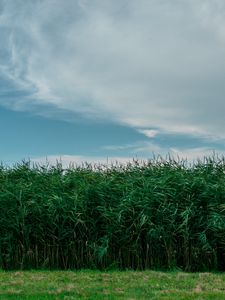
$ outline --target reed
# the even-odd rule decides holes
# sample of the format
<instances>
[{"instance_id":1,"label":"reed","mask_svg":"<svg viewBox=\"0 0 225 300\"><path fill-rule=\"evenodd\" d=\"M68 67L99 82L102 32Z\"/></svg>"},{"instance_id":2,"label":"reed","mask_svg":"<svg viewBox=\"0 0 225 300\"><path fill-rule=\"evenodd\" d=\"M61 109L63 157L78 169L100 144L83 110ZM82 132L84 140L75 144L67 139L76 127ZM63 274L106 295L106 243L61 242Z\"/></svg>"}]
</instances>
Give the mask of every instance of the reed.
<instances>
[{"instance_id":1,"label":"reed","mask_svg":"<svg viewBox=\"0 0 225 300\"><path fill-rule=\"evenodd\" d=\"M29 162L22 162L11 168L1 165L0 173L0 269L70 269L93 268L104 269L108 268L131 269L168 269L179 268L186 271L225 270L225 159L213 156L189 165L184 161L180 160L157 158L145 162L136 160L126 165L115 164L109 167L101 165L97 166L85 164L81 167L75 166L64 170L59 162L56 166L43 165L45 166L33 165Z\"/></svg>"}]
</instances>

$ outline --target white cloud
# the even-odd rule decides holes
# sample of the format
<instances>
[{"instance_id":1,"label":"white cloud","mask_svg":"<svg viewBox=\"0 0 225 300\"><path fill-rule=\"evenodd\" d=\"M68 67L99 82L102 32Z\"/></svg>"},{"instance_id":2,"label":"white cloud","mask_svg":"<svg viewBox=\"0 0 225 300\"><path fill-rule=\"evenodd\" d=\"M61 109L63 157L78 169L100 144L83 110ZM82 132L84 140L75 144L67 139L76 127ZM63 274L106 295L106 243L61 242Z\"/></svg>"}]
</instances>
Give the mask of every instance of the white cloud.
<instances>
[{"instance_id":1,"label":"white cloud","mask_svg":"<svg viewBox=\"0 0 225 300\"><path fill-rule=\"evenodd\" d=\"M55 165L58 163L62 164L63 168L67 168L71 166L81 166L86 164L90 164L93 166L110 166L118 164L126 165L127 163L131 163L135 160L137 160L141 163L155 157L159 154L163 159L167 160L169 157L175 159L176 161L187 160L190 164L198 160L202 160L206 157L224 157L224 151L215 151L209 148L205 147L194 148L182 150L178 148L162 148L149 144L135 150L136 154L132 156L128 156L124 157L120 156L111 156L107 157L99 156L100 157L92 156L68 155L51 155L44 157L33 157L29 159L31 163L36 163L40 165L47 165L45 164ZM145 155L138 155L139 152L145 152Z\"/></svg>"},{"instance_id":2,"label":"white cloud","mask_svg":"<svg viewBox=\"0 0 225 300\"><path fill-rule=\"evenodd\" d=\"M147 159L151 157L155 154L158 153L165 154L165 156L168 152L168 148L167 147L163 147L154 142L150 142L140 141L141 142L136 142L132 144L118 145L108 145L103 147L102 149L112 153L111 151L124 151L128 152L131 156L132 157L137 157L141 159Z\"/></svg>"},{"instance_id":3,"label":"white cloud","mask_svg":"<svg viewBox=\"0 0 225 300\"><path fill-rule=\"evenodd\" d=\"M152 129L142 129L138 130L139 132L150 138L152 138L156 137L157 133L158 135L158 130Z\"/></svg>"},{"instance_id":4,"label":"white cloud","mask_svg":"<svg viewBox=\"0 0 225 300\"><path fill-rule=\"evenodd\" d=\"M6 76L21 88L29 91L30 95L24 100L34 103L52 104L58 108L80 113L92 118L104 118L139 129L146 128L158 128L163 131L207 135L225 136L224 132L225 120L224 116L225 104L224 98L225 92L225 46L224 21L225 9L224 0L189 0L185 1L133 0L108 0L104 1L96 0L45 0L25 2L21 0L6 0L2 2L0 21L0 35L4 35L5 43L1 45L3 56L0 60L0 73ZM26 102L15 100L17 108L26 109ZM152 139L157 132L148 131ZM0 103L6 104L6 99L0 99Z\"/></svg>"},{"instance_id":5,"label":"white cloud","mask_svg":"<svg viewBox=\"0 0 225 300\"><path fill-rule=\"evenodd\" d=\"M61 163L63 167L63 168L67 168L71 165L78 166L80 166L86 163L94 165L99 165L99 164L107 166L118 163L125 164L133 161L133 157L114 157L116 156L110 157L98 157L74 155L48 155L50 156L42 157L34 157L30 159L31 163L36 163L42 165L50 164L51 165L56 165L57 163Z\"/></svg>"},{"instance_id":6,"label":"white cloud","mask_svg":"<svg viewBox=\"0 0 225 300\"><path fill-rule=\"evenodd\" d=\"M211 157L216 156L220 157L224 156L224 151L215 151L212 149L205 147L198 147L200 148L195 148L182 150L175 148L171 148L169 152L172 157L182 159L189 160L187 161L192 162L198 160L198 159L203 160L205 156L206 157Z\"/></svg>"},{"instance_id":7,"label":"white cloud","mask_svg":"<svg viewBox=\"0 0 225 300\"><path fill-rule=\"evenodd\" d=\"M204 1L197 1L193 2L193 8L197 16L201 21L202 25L205 29L213 34L217 34L216 35L215 37L219 39L224 45L225 41L225 2L221 0L206 0Z\"/></svg>"}]
</instances>

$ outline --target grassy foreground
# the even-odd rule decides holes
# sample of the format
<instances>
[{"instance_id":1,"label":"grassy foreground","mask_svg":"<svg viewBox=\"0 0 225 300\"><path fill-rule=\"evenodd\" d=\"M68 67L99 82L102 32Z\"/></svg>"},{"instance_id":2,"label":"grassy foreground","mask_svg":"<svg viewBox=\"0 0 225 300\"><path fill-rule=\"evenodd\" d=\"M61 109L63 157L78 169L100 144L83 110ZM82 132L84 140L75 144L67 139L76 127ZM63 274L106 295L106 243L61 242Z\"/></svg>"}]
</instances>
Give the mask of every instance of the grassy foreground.
<instances>
[{"instance_id":1,"label":"grassy foreground","mask_svg":"<svg viewBox=\"0 0 225 300\"><path fill-rule=\"evenodd\" d=\"M0 299L73 299L158 299L214 299L225 299L225 274L207 273L160 272L148 271L125 271L121 272L117 271L108 272L92 271L22 271L10 272L0 271Z\"/></svg>"}]
</instances>

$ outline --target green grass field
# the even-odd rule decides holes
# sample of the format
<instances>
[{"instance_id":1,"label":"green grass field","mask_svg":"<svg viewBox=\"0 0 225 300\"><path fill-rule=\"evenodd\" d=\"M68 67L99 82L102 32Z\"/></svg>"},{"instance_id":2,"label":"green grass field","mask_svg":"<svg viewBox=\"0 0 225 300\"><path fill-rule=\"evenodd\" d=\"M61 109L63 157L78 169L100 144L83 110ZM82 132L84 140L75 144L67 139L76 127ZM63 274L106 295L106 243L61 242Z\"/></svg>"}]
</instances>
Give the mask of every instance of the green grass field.
<instances>
[{"instance_id":1,"label":"green grass field","mask_svg":"<svg viewBox=\"0 0 225 300\"><path fill-rule=\"evenodd\" d=\"M171 299L210 299L214 300L225 299L225 274L219 273L196 273L145 271L125 271L121 272L115 271L106 272L94 271L18 271L10 272L0 271L0 299L41 299L113 299Z\"/></svg>"}]
</instances>

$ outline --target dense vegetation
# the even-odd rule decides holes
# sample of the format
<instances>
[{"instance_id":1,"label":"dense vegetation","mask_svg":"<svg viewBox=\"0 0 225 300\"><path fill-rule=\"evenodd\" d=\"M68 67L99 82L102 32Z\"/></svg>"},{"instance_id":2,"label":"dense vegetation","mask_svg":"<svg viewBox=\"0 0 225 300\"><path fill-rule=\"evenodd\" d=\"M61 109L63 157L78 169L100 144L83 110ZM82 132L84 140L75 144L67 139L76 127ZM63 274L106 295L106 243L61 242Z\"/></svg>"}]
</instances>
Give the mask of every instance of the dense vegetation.
<instances>
[{"instance_id":1,"label":"dense vegetation","mask_svg":"<svg viewBox=\"0 0 225 300\"><path fill-rule=\"evenodd\" d=\"M31 268L68 269L93 268L130 268L134 269L161 268L169 269L174 268L191 271L210 270L225 270L225 158L210 157L189 166L186 161L165 160L158 158L145 162L136 161L125 166L118 164L110 167L85 165L81 167L74 167L64 170L60 163L56 166L33 166L28 162L24 162L11 168L0 166L0 268L6 269Z\"/></svg>"}]
</instances>

